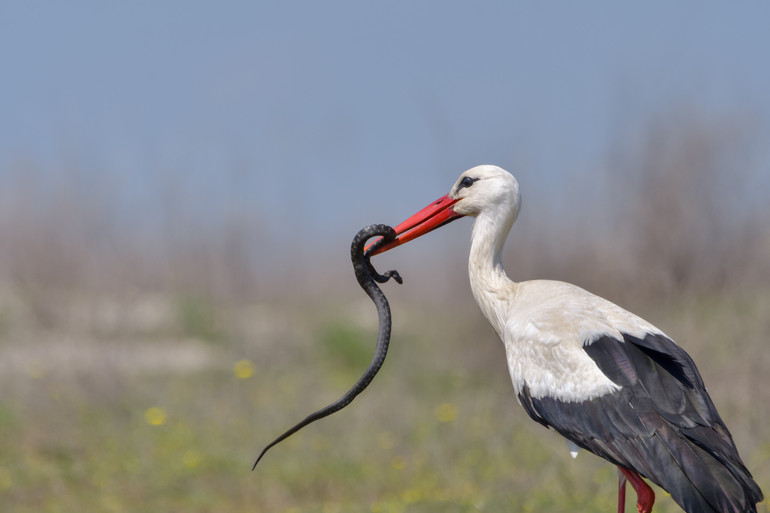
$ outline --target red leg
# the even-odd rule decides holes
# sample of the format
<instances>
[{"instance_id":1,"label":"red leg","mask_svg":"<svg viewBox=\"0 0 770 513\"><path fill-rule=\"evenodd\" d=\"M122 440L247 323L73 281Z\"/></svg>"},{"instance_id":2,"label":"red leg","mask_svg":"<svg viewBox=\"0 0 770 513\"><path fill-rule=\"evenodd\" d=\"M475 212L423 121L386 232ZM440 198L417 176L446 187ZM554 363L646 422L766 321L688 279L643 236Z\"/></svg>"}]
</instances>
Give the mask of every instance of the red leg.
<instances>
[{"instance_id":1,"label":"red leg","mask_svg":"<svg viewBox=\"0 0 770 513\"><path fill-rule=\"evenodd\" d=\"M655 498L653 490L643 480L637 473L619 466L618 468L631 484L636 492L637 496L637 509L638 513L651 513Z\"/></svg>"},{"instance_id":2,"label":"red leg","mask_svg":"<svg viewBox=\"0 0 770 513\"><path fill-rule=\"evenodd\" d=\"M621 471L619 466L618 468L618 513L625 513L626 486L627 479Z\"/></svg>"}]
</instances>

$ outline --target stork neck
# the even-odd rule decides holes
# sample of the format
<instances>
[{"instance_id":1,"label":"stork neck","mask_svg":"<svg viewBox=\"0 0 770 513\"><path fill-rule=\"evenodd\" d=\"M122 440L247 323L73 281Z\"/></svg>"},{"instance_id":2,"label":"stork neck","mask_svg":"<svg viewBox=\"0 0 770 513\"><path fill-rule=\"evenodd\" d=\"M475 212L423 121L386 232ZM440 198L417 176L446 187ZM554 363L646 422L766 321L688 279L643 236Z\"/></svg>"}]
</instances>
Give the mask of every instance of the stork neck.
<instances>
[{"instance_id":1,"label":"stork neck","mask_svg":"<svg viewBox=\"0 0 770 513\"><path fill-rule=\"evenodd\" d=\"M469 262L469 275L474 295L478 301L482 295L493 294L503 288L508 286L512 283L505 273L502 263L501 253L506 239L514 220L511 216L499 217L486 213L482 213L477 216L473 226Z\"/></svg>"}]
</instances>

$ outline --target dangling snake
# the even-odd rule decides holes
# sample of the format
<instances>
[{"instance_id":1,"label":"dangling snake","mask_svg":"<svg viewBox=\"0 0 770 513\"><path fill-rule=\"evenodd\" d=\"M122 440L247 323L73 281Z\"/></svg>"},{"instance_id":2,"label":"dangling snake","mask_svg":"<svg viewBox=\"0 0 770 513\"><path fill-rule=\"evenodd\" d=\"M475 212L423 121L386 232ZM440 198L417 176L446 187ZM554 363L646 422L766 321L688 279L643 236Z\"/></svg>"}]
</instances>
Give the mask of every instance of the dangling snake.
<instances>
[{"instance_id":1,"label":"dangling snake","mask_svg":"<svg viewBox=\"0 0 770 513\"><path fill-rule=\"evenodd\" d=\"M351 245L351 257L357 281L374 303L377 309L379 321L378 337L374 355L368 368L351 389L335 402L311 414L281 435L264 448L254 463L253 470L269 449L309 424L334 413L349 405L371 382L380 369L385 359L389 345L391 330L391 311L386 297L377 283L386 283L391 277L401 285L402 279L398 272L393 270L380 274L375 270L370 261L370 256L372 252L382 245L392 241L396 236L394 229L384 224L374 224L364 228L357 233ZM374 236L382 236L365 251L365 243Z\"/></svg>"}]
</instances>

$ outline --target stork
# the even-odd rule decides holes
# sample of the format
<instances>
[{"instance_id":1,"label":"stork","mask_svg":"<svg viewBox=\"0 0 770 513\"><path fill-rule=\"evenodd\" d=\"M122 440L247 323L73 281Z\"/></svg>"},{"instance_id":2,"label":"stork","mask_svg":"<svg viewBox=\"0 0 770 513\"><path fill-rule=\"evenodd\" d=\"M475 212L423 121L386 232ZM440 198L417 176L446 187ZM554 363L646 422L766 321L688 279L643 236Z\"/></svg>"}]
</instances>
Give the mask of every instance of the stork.
<instances>
[{"instance_id":1,"label":"stork","mask_svg":"<svg viewBox=\"0 0 770 513\"><path fill-rule=\"evenodd\" d=\"M636 491L638 513L650 513L656 496L643 477L665 489L684 510L690 513L756 512L756 503L763 500L762 492L741 460L731 436L709 396L699 372L690 356L658 328L611 302L569 283L545 280L514 282L508 278L502 266L501 253L505 240L518 215L521 201L518 182L510 173L496 166L484 165L464 171L448 193L396 227L397 238L373 251L372 255L387 251L463 216L474 217L469 262L469 274L473 297L504 344L509 372L517 398L532 419L566 438L573 458L581 447L617 465L619 472L619 513L624 512L626 480Z\"/></svg>"}]
</instances>

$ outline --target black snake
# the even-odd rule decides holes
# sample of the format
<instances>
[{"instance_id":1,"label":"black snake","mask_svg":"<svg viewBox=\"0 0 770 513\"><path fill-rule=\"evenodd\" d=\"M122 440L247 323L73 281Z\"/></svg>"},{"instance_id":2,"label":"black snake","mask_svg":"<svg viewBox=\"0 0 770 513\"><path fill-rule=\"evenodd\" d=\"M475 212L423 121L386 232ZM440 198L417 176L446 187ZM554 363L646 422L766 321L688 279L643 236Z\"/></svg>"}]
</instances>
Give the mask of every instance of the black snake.
<instances>
[{"instance_id":1,"label":"black snake","mask_svg":"<svg viewBox=\"0 0 770 513\"><path fill-rule=\"evenodd\" d=\"M375 270L370 261L371 253L382 245L392 241L397 235L392 227L382 224L374 224L361 229L355 236L351 245L351 257L357 281L374 303L377 309L379 321L378 337L374 355L369 366L364 373L348 392L335 402L311 414L281 435L264 448L254 463L253 470L261 459L269 449L311 423L338 411L350 404L370 383L381 367L385 359L389 345L391 330L391 311L386 297L377 283L384 283L392 278L400 284L402 279L398 272L393 270L380 274ZM382 236L365 251L365 243L374 236Z\"/></svg>"}]
</instances>

